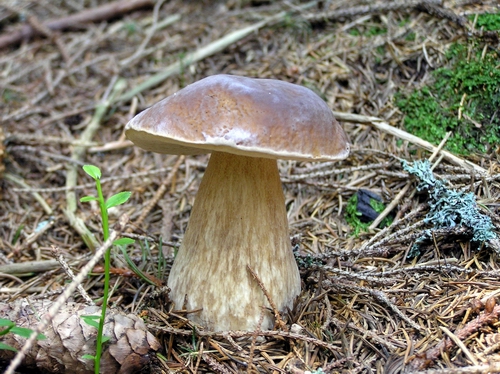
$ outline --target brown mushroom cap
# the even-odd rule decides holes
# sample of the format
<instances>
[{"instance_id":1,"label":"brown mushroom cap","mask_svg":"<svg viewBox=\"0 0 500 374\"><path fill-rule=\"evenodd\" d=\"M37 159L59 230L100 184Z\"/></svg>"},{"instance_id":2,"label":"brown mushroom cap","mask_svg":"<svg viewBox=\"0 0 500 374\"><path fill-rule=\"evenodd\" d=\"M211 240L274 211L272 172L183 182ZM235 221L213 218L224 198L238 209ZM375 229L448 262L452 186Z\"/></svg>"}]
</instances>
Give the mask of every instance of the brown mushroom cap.
<instances>
[{"instance_id":1,"label":"brown mushroom cap","mask_svg":"<svg viewBox=\"0 0 500 374\"><path fill-rule=\"evenodd\" d=\"M302 86L282 81L267 79L258 79L228 75L214 75L191 84L140 113L126 125L126 136L141 148L158 153L177 154L200 154L218 151L257 157L321 161L333 161L346 158L349 152L349 142L343 130L335 119L330 109L324 101L311 90Z\"/></svg>"}]
</instances>

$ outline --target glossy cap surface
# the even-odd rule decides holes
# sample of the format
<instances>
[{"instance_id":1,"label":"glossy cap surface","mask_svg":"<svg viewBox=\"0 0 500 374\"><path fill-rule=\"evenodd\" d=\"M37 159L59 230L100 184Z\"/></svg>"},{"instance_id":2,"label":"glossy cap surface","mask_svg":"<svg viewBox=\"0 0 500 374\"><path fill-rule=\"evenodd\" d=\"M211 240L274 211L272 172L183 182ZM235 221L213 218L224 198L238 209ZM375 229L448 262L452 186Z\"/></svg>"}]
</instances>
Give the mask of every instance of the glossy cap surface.
<instances>
[{"instance_id":1,"label":"glossy cap surface","mask_svg":"<svg viewBox=\"0 0 500 374\"><path fill-rule=\"evenodd\" d=\"M215 75L203 79L188 86L159 102L135 116L125 127L126 136L139 147L154 152L170 154L199 154L219 151L249 156L298 160L332 161L347 158L349 151L349 143L345 133L333 116L332 112L325 102L311 90L302 86L278 80L268 79L259 79L228 75Z\"/></svg>"}]
</instances>

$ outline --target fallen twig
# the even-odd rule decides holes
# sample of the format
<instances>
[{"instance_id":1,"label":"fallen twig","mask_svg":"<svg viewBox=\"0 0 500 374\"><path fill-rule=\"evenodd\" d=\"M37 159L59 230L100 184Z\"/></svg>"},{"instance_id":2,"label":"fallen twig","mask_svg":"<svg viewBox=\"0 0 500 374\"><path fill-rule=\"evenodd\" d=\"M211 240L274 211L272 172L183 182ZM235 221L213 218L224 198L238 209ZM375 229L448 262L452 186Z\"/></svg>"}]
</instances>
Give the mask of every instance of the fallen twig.
<instances>
[{"instance_id":1,"label":"fallen twig","mask_svg":"<svg viewBox=\"0 0 500 374\"><path fill-rule=\"evenodd\" d=\"M300 334L283 331L261 331L263 330L257 332L257 336L272 337L280 337L295 340L304 341L329 350L332 352L338 352L340 349L327 342L314 338ZM225 339L228 337L236 338L251 337L255 335L256 331L229 331L219 332L203 331L197 329L196 334L203 337L217 337ZM193 330L191 329L184 330L166 326L160 326L149 324L147 326L150 331L155 331L186 336L193 336Z\"/></svg>"},{"instance_id":2,"label":"fallen twig","mask_svg":"<svg viewBox=\"0 0 500 374\"><path fill-rule=\"evenodd\" d=\"M45 212L49 216L53 214L53 210L52 209L42 196L38 193L33 191L31 191L30 186L27 185L21 178L10 173L5 173L3 176L5 179L18 185L19 186L24 188L30 191L35 199L41 205Z\"/></svg>"},{"instance_id":3,"label":"fallen twig","mask_svg":"<svg viewBox=\"0 0 500 374\"><path fill-rule=\"evenodd\" d=\"M420 370L424 369L437 360L443 352L446 352L453 347L454 343L450 338L446 338L432 348L416 356L410 363L411 369ZM496 305L491 312L484 311L476 318L468 323L462 328L458 330L453 334L462 341L479 330L483 326L497 321L500 314L500 305Z\"/></svg>"},{"instance_id":4,"label":"fallen twig","mask_svg":"<svg viewBox=\"0 0 500 374\"><path fill-rule=\"evenodd\" d=\"M491 373L495 373L500 372L500 362L495 363L483 364L457 368L447 368L443 369L433 370L420 371L419 374L476 374Z\"/></svg>"},{"instance_id":5,"label":"fallen twig","mask_svg":"<svg viewBox=\"0 0 500 374\"><path fill-rule=\"evenodd\" d=\"M64 258L59 248L53 245L52 246L52 253L55 258L59 263L66 274L73 282L75 278L73 271ZM83 298L84 298L88 305L95 305L95 304L81 284L76 287Z\"/></svg>"},{"instance_id":6,"label":"fallen twig","mask_svg":"<svg viewBox=\"0 0 500 374\"><path fill-rule=\"evenodd\" d=\"M180 156L170 171L166 179L162 183L151 200L148 203L145 208L143 208L140 215L136 221L135 219L135 225L140 226L144 220L149 214L150 212L164 195L176 174L180 166L184 160L184 156ZM127 231L127 233L131 233L133 231L130 227Z\"/></svg>"},{"instance_id":7,"label":"fallen twig","mask_svg":"<svg viewBox=\"0 0 500 374\"><path fill-rule=\"evenodd\" d=\"M407 323L411 327L418 331L422 331L422 327L405 315L397 306L392 303L387 295L383 292L379 290L373 289L368 287L358 286L354 284L333 283L331 280L325 280L323 283L329 288L350 288L356 291L356 293L362 293L364 292L369 294L379 301L383 303L387 306L398 316Z\"/></svg>"},{"instance_id":8,"label":"fallen twig","mask_svg":"<svg viewBox=\"0 0 500 374\"><path fill-rule=\"evenodd\" d=\"M221 38L212 42L205 46L187 54L184 58L168 66L160 72L152 76L145 81L139 84L131 90L118 97L116 101L128 101L136 95L163 82L167 78L175 74L180 72L188 66L220 51L249 35L264 27L284 20L290 13L284 11L254 24L232 32ZM317 3L313 1L300 6L300 9L308 9Z\"/></svg>"},{"instance_id":9,"label":"fallen twig","mask_svg":"<svg viewBox=\"0 0 500 374\"><path fill-rule=\"evenodd\" d=\"M365 15L384 14L391 11L418 10L438 18L447 19L455 23L464 28L467 28L468 22L467 18L456 14L452 11L443 7L442 0L407 0L401 1L384 2L379 4L373 4L357 6L341 9L337 9L330 11L320 13L305 15L304 18L311 22L315 22L327 20L332 21L336 21L349 18L359 17Z\"/></svg>"},{"instance_id":10,"label":"fallen twig","mask_svg":"<svg viewBox=\"0 0 500 374\"><path fill-rule=\"evenodd\" d=\"M269 293L262 282L259 277L252 268L248 265L247 264L247 269L250 273L255 281L256 281L263 292L265 296L269 303L275 317L275 327L277 327L281 329L285 329L286 328L286 324L284 322L281 318L280 314L274 302Z\"/></svg>"},{"instance_id":11,"label":"fallen twig","mask_svg":"<svg viewBox=\"0 0 500 374\"><path fill-rule=\"evenodd\" d=\"M18 263L12 263L8 264L0 265L0 272L7 274L21 274L38 273L42 273L59 268L59 263L55 260L43 260L39 261L26 261Z\"/></svg>"},{"instance_id":12,"label":"fallen twig","mask_svg":"<svg viewBox=\"0 0 500 374\"><path fill-rule=\"evenodd\" d=\"M432 152L434 152L437 148L437 147L426 141L418 137L398 128L392 126L380 118L349 113L336 112L334 111L333 113L336 119L340 121L353 122L368 124L382 131L395 136L403 140L406 140ZM470 170L472 169L484 175L487 174L487 170L467 160L465 160L445 150L441 150L440 153L449 161L465 169Z\"/></svg>"},{"instance_id":13,"label":"fallen twig","mask_svg":"<svg viewBox=\"0 0 500 374\"><path fill-rule=\"evenodd\" d=\"M77 163L69 163L66 178L66 208L64 212L70 224L80 235L88 247L93 250L99 245L95 237L88 229L82 219L76 216L77 201L74 187L77 185L78 167ZM107 90L111 89L111 94L100 103L96 107L93 118L82 133L81 138L81 142L90 142L100 126L100 122L113 102L113 100L123 89L125 85L125 80L113 80ZM86 151L86 147L80 146L75 146L72 153L71 159L78 161L83 158Z\"/></svg>"},{"instance_id":14,"label":"fallen twig","mask_svg":"<svg viewBox=\"0 0 500 374\"><path fill-rule=\"evenodd\" d=\"M400 201L405 195L409 189L411 185L410 183L407 183L395 197L378 216L372 223L369 227L369 230L373 230L378 227L381 222L387 217L394 208L398 205Z\"/></svg>"},{"instance_id":15,"label":"fallen twig","mask_svg":"<svg viewBox=\"0 0 500 374\"><path fill-rule=\"evenodd\" d=\"M43 29L52 31L70 29L81 26L86 23L103 21L132 11L141 8L154 5L154 0L121 0L83 11L79 13L58 19L48 21L40 25ZM4 48L11 45L40 34L40 28L35 28L31 25L27 24L17 30L5 35L0 36L0 48Z\"/></svg>"}]
</instances>

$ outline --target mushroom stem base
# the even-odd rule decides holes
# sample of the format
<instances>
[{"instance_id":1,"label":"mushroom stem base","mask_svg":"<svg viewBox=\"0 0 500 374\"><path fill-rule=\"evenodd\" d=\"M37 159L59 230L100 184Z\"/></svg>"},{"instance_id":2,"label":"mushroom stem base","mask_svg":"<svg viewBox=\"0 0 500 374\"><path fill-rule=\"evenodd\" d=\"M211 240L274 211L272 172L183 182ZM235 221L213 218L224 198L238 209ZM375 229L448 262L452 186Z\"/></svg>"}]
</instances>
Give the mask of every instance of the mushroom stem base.
<instances>
[{"instance_id":1,"label":"mushroom stem base","mask_svg":"<svg viewBox=\"0 0 500 374\"><path fill-rule=\"evenodd\" d=\"M188 226L170 274L168 284L171 290L170 295L177 309L202 310L188 315L190 319L211 330L248 330L272 328L274 319L263 291L246 267L251 266L279 310L292 307L294 299L300 292L300 276L291 248L285 203L276 160L213 152L194 203Z\"/></svg>"}]
</instances>

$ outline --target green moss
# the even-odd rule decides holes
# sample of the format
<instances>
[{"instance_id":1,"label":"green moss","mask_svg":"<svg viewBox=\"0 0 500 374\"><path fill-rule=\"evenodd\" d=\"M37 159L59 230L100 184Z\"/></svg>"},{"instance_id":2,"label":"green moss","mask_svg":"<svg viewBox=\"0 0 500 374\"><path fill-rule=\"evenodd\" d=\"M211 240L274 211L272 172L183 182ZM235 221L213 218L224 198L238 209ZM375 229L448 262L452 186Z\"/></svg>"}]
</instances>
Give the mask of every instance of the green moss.
<instances>
[{"instance_id":1,"label":"green moss","mask_svg":"<svg viewBox=\"0 0 500 374\"><path fill-rule=\"evenodd\" d=\"M375 25L368 27L363 27L361 26L352 28L348 30L348 34L354 36L361 36L361 35L370 37L374 36L383 35L387 34L387 28L381 26Z\"/></svg>"},{"instance_id":2,"label":"green moss","mask_svg":"<svg viewBox=\"0 0 500 374\"><path fill-rule=\"evenodd\" d=\"M357 194L354 194L347 202L346 210L346 214L345 218L347 222L353 230L353 235L358 236L361 231L367 231L368 227L369 227L369 223L363 223L360 219L361 213L357 211L358 199Z\"/></svg>"},{"instance_id":3,"label":"green moss","mask_svg":"<svg viewBox=\"0 0 500 374\"><path fill-rule=\"evenodd\" d=\"M383 35L387 34L387 27L373 26L368 29L367 34L369 36L374 36Z\"/></svg>"},{"instance_id":4,"label":"green moss","mask_svg":"<svg viewBox=\"0 0 500 374\"><path fill-rule=\"evenodd\" d=\"M415 41L416 39L416 33L414 32L409 32L405 38L406 41Z\"/></svg>"},{"instance_id":5,"label":"green moss","mask_svg":"<svg viewBox=\"0 0 500 374\"><path fill-rule=\"evenodd\" d=\"M298 38L307 38L312 32L312 27L310 23L306 20L299 17L295 17L288 13L281 24L275 28L286 29L293 35Z\"/></svg>"},{"instance_id":6,"label":"green moss","mask_svg":"<svg viewBox=\"0 0 500 374\"><path fill-rule=\"evenodd\" d=\"M385 47L383 44L382 46L378 46L376 49L376 53L381 56L384 56L385 54Z\"/></svg>"},{"instance_id":7,"label":"green moss","mask_svg":"<svg viewBox=\"0 0 500 374\"><path fill-rule=\"evenodd\" d=\"M133 21L129 21L124 23L123 28L126 32L128 36L130 36L136 34L140 29L140 28L137 23Z\"/></svg>"},{"instance_id":8,"label":"green moss","mask_svg":"<svg viewBox=\"0 0 500 374\"><path fill-rule=\"evenodd\" d=\"M434 71L434 80L432 84L409 94L396 94L396 104L405 115L404 125L408 131L434 144L438 144L449 130L453 132L445 147L450 151L459 154L468 154L473 152L488 153L500 142L500 116L497 111L500 106L500 57L495 49L487 49L486 53L482 56L483 46L473 45L471 54L466 46L458 43L451 46L446 55L448 62L447 66ZM462 117L458 118L458 111L462 111ZM462 108L461 99L465 97Z\"/></svg>"},{"instance_id":9,"label":"green moss","mask_svg":"<svg viewBox=\"0 0 500 374\"><path fill-rule=\"evenodd\" d=\"M348 30L348 34L352 36L360 36L361 34L361 32L356 28L352 28Z\"/></svg>"},{"instance_id":10,"label":"green moss","mask_svg":"<svg viewBox=\"0 0 500 374\"><path fill-rule=\"evenodd\" d=\"M362 213L358 211L358 195L354 194L347 202L346 213L345 217L346 221L351 227L353 230L352 236L353 235L357 237L363 231L367 231L369 227L373 221L367 222L362 222L360 219ZM381 202L375 199L370 199L370 205L377 213L381 213L385 209L385 205ZM393 222L393 217L388 216L378 225L382 228L388 226Z\"/></svg>"},{"instance_id":11,"label":"green moss","mask_svg":"<svg viewBox=\"0 0 500 374\"><path fill-rule=\"evenodd\" d=\"M398 23L399 28L400 27L403 27L409 24L410 22L410 18L408 17L403 19Z\"/></svg>"},{"instance_id":12,"label":"green moss","mask_svg":"<svg viewBox=\"0 0 500 374\"><path fill-rule=\"evenodd\" d=\"M476 29L482 29L486 31L493 31L500 30L500 13L493 13L495 14L488 13L484 13L486 14L482 14L478 15L476 23ZM476 15L472 15L468 18L472 21L474 20L475 16Z\"/></svg>"},{"instance_id":13,"label":"green moss","mask_svg":"<svg viewBox=\"0 0 500 374\"><path fill-rule=\"evenodd\" d=\"M20 102L25 101L25 99L22 94L19 93L10 89L6 88L3 92L1 97L3 102L7 104L13 102Z\"/></svg>"}]
</instances>

